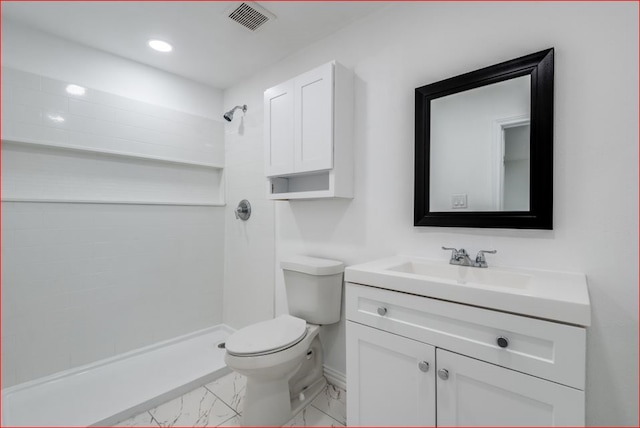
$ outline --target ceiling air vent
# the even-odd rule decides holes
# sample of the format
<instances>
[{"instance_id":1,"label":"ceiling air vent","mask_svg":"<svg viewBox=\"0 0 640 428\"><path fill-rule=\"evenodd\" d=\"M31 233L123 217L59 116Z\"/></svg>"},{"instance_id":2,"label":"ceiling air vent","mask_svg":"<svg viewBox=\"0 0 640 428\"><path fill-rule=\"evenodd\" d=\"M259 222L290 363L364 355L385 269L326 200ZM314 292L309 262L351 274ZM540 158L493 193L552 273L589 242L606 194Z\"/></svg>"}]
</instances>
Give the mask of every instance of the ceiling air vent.
<instances>
[{"instance_id":1,"label":"ceiling air vent","mask_svg":"<svg viewBox=\"0 0 640 428\"><path fill-rule=\"evenodd\" d=\"M254 2L244 2L228 12L228 17L232 20L240 24L251 31L255 31L270 20L275 18L275 15L269 12L265 9Z\"/></svg>"}]
</instances>

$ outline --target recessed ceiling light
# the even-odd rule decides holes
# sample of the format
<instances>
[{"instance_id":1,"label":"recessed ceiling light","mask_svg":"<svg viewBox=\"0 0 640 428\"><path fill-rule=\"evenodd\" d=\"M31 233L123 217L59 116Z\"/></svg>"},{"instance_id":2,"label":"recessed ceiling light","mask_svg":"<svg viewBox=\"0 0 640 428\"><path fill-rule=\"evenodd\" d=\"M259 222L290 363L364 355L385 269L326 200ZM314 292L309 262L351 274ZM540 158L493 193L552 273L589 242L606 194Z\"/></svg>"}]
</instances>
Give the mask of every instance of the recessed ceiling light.
<instances>
[{"instance_id":1,"label":"recessed ceiling light","mask_svg":"<svg viewBox=\"0 0 640 428\"><path fill-rule=\"evenodd\" d=\"M172 45L164 41L155 39L151 39L148 43L151 48L157 51L166 53L167 52L171 52L173 49Z\"/></svg>"},{"instance_id":2,"label":"recessed ceiling light","mask_svg":"<svg viewBox=\"0 0 640 428\"><path fill-rule=\"evenodd\" d=\"M69 94L74 95L84 95L86 91L87 90L83 87L74 84L71 84L67 85L66 90Z\"/></svg>"}]
</instances>

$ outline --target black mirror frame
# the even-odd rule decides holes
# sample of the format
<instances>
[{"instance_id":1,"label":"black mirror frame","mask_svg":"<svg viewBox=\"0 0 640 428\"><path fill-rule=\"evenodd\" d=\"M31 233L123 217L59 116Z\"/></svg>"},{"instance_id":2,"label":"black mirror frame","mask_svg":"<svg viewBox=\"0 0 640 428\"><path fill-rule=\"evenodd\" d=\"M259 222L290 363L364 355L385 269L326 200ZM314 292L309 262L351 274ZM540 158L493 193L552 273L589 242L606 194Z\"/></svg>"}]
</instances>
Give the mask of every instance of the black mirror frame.
<instances>
[{"instance_id":1,"label":"black mirror frame","mask_svg":"<svg viewBox=\"0 0 640 428\"><path fill-rule=\"evenodd\" d=\"M429 226L483 228L552 229L553 205L553 109L554 79L554 48L545 50L421 87L415 89L415 171L414 204L414 226ZM430 118L431 100L456 93L526 75L531 75L531 114L530 137L531 164L530 173L530 211L436 212L431 212L429 204L430 134Z\"/></svg>"}]
</instances>

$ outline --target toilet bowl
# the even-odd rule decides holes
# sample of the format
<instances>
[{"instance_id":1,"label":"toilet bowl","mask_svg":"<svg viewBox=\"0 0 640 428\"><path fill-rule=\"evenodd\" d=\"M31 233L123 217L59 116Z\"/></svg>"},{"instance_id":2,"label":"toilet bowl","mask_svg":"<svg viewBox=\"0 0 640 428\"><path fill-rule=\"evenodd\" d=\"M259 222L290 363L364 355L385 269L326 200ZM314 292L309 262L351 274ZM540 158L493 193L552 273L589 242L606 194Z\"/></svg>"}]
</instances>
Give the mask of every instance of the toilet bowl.
<instances>
[{"instance_id":1,"label":"toilet bowl","mask_svg":"<svg viewBox=\"0 0 640 428\"><path fill-rule=\"evenodd\" d=\"M300 407L322 390L326 382L322 374L322 357L318 338L319 326L306 324L305 320L287 315L283 315L278 318L253 325L232 335L226 343L225 363L236 372L246 376L247 384L241 425L281 425L287 422ZM302 387L303 391L293 393L289 384L306 361L311 358L315 360L308 373L315 373L314 379L307 377L307 385ZM271 340L259 340L267 338Z\"/></svg>"},{"instance_id":2,"label":"toilet bowl","mask_svg":"<svg viewBox=\"0 0 640 428\"><path fill-rule=\"evenodd\" d=\"M323 373L323 357L319 334L321 324L330 324L339 321L342 284L343 263L336 261L299 256L282 261L289 305L289 312L294 315L281 315L274 319L260 322L246 327L234 333L227 339L225 361L229 368L247 377L247 383L241 422L242 426L280 426L288 421L323 389L326 383Z\"/></svg>"}]
</instances>

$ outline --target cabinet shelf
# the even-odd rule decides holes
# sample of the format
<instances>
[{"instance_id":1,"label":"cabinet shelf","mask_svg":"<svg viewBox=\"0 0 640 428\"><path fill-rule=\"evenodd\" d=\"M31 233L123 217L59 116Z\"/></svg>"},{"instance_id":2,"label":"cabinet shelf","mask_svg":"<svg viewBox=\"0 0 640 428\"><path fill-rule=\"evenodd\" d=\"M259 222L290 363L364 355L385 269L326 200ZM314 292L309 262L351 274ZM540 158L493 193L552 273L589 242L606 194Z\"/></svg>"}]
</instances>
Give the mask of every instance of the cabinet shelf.
<instances>
[{"instance_id":1,"label":"cabinet shelf","mask_svg":"<svg viewBox=\"0 0 640 428\"><path fill-rule=\"evenodd\" d=\"M351 193L343 194L339 188L336 192L335 179L335 173L332 171L323 171L323 172L268 178L267 189L268 198L274 200L308 199L331 198L338 198L340 197L349 198L353 197Z\"/></svg>"}]
</instances>

